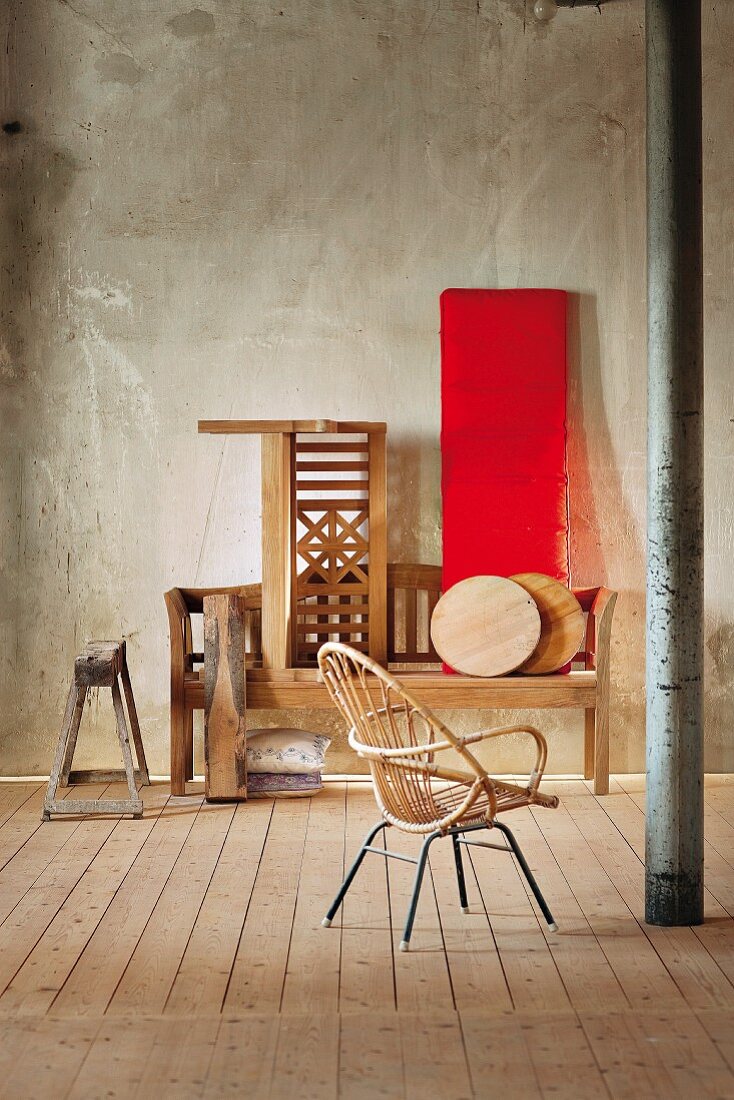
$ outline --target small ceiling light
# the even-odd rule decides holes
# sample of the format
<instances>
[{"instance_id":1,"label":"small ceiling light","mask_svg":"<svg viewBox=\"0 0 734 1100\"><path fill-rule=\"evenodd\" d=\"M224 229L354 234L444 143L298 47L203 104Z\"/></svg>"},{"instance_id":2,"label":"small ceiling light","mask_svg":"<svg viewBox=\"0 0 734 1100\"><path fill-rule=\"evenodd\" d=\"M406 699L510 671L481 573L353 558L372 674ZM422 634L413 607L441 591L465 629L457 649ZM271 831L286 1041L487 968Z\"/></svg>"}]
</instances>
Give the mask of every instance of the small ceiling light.
<instances>
[{"instance_id":1,"label":"small ceiling light","mask_svg":"<svg viewBox=\"0 0 734 1100\"><path fill-rule=\"evenodd\" d=\"M558 8L556 0L536 0L534 7L534 14L537 20L541 22L549 22L556 15Z\"/></svg>"}]
</instances>

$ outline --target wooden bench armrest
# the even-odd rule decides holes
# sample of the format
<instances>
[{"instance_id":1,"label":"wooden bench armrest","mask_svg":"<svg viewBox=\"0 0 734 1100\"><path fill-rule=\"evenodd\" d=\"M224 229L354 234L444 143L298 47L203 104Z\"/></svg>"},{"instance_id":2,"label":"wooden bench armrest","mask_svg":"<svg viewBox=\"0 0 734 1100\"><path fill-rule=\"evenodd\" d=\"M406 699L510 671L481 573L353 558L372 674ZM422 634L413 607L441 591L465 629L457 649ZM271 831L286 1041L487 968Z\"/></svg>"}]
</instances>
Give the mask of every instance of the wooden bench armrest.
<instances>
[{"instance_id":1,"label":"wooden bench armrest","mask_svg":"<svg viewBox=\"0 0 734 1100\"><path fill-rule=\"evenodd\" d=\"M608 613L611 619L618 594L617 592L604 586L597 587L590 611L598 620Z\"/></svg>"},{"instance_id":2,"label":"wooden bench armrest","mask_svg":"<svg viewBox=\"0 0 734 1100\"><path fill-rule=\"evenodd\" d=\"M598 588L589 610L586 640L586 668L598 671L599 679L608 678L611 632L614 610L618 593L603 586Z\"/></svg>"},{"instance_id":3,"label":"wooden bench armrest","mask_svg":"<svg viewBox=\"0 0 734 1100\"><path fill-rule=\"evenodd\" d=\"M179 593L178 594L189 612L203 613L203 598L209 595L232 594L240 596L244 602L244 610L260 610L262 602L262 587L260 582L239 585L195 588L187 587L177 588L166 594L166 601L169 594Z\"/></svg>"},{"instance_id":4,"label":"wooden bench armrest","mask_svg":"<svg viewBox=\"0 0 734 1100\"><path fill-rule=\"evenodd\" d=\"M175 670L183 679L184 672L190 664L187 659L192 649L191 621L190 613L182 593L180 589L175 588L166 592L164 596L169 622L171 667L172 676Z\"/></svg>"}]
</instances>

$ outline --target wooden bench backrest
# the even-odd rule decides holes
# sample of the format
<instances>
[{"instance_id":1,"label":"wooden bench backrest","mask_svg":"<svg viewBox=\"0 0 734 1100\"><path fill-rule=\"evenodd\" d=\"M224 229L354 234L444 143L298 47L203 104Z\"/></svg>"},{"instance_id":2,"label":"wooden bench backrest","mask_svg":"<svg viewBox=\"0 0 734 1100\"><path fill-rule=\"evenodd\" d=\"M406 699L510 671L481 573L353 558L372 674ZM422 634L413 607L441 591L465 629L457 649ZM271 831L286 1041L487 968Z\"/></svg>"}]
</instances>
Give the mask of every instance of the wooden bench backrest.
<instances>
[{"instance_id":1,"label":"wooden bench backrest","mask_svg":"<svg viewBox=\"0 0 734 1100\"><path fill-rule=\"evenodd\" d=\"M441 593L441 567L432 565L388 564L387 632L388 642L388 662L407 664L436 663L440 659L433 646L430 636L430 620Z\"/></svg>"},{"instance_id":2,"label":"wooden bench backrest","mask_svg":"<svg viewBox=\"0 0 734 1100\"><path fill-rule=\"evenodd\" d=\"M434 664L441 661L431 642L429 628L431 616L441 594L441 567L437 565L411 564L388 564L387 571L388 598L387 607L388 661L396 665ZM178 588L189 615L203 613L203 596L216 593L237 593L245 600L247 652L248 661L257 665L261 659L260 625L261 583L215 588ZM593 620L590 616L583 647L574 660L586 664L594 659L595 641L593 634ZM588 613L598 590L594 588L573 589L584 611ZM191 649L189 637L187 651Z\"/></svg>"}]
</instances>

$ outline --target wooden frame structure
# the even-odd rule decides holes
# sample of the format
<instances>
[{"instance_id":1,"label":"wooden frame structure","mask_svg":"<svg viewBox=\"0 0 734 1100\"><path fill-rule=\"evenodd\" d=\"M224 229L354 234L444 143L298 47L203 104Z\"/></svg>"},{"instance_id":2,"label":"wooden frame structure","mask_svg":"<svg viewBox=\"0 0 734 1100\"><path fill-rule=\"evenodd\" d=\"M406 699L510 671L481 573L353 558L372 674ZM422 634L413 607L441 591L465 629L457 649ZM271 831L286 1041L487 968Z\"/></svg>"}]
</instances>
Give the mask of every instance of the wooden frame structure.
<instances>
[{"instance_id":1,"label":"wooden frame structure","mask_svg":"<svg viewBox=\"0 0 734 1100\"><path fill-rule=\"evenodd\" d=\"M171 793L184 794L186 781L193 777L193 710L205 708L207 695L204 654L193 650L191 615L203 613L205 596L236 595L247 668L247 708L254 709L330 708L330 697L316 664L316 654L324 642L344 642L381 665L392 663L420 704L434 708L582 708L585 713L585 776L593 779L596 794L607 794L609 787L609 653L612 616L617 593L602 587L573 590L587 616L585 638L570 674L481 678L444 674L430 639L430 618L441 593L441 566L386 563L386 424L319 419L315 420L199 420L199 433L260 435L262 443L262 584L203 589L175 588L165 594L171 642ZM223 781L216 798L243 798L241 775L238 782ZM217 744L217 759L242 757L241 744ZM239 729L235 716L226 728Z\"/></svg>"},{"instance_id":2,"label":"wooden frame structure","mask_svg":"<svg viewBox=\"0 0 734 1100\"><path fill-rule=\"evenodd\" d=\"M586 615L586 635L570 673L536 676L513 675L486 679L443 674L428 631L431 612L441 594L441 567L436 565L392 564L387 566L387 659L411 694L422 704L434 710L450 708L483 709L583 709L585 717L584 775L594 781L595 794L606 794L609 788L609 688L611 627L617 593L604 587L574 588L574 592ZM187 779L193 778L193 711L204 708L203 654L193 650L191 616L202 613L204 596L220 592L241 595L245 612L248 709L329 709L332 703L317 668L264 669L260 645L262 594L260 583L220 589L174 588L165 594L171 641L171 770L173 794L183 794Z\"/></svg>"}]
</instances>

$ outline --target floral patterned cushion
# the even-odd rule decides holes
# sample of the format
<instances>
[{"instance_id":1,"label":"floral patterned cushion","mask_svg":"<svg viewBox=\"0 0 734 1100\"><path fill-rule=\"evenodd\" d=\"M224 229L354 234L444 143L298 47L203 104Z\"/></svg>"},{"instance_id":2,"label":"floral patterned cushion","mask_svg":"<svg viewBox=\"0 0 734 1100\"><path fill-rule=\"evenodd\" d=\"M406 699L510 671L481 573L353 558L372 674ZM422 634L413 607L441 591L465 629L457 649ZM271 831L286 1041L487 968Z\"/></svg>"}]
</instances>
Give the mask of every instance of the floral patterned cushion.
<instances>
[{"instance_id":1,"label":"floral patterned cushion","mask_svg":"<svg viewBox=\"0 0 734 1100\"><path fill-rule=\"evenodd\" d=\"M323 789L321 774L317 772L306 774L296 774L248 773L247 786L248 795L252 797L259 796L271 796L303 794L314 794Z\"/></svg>"},{"instance_id":2,"label":"floral patterned cushion","mask_svg":"<svg viewBox=\"0 0 734 1100\"><path fill-rule=\"evenodd\" d=\"M321 772L324 765L324 755L331 742L327 736L293 728L272 728L247 731L247 770L254 773L289 774L305 774Z\"/></svg>"}]
</instances>

